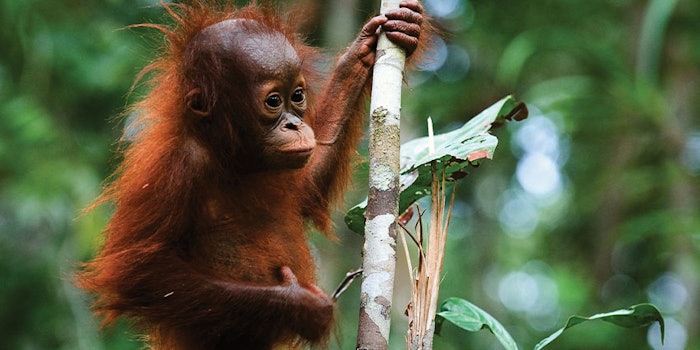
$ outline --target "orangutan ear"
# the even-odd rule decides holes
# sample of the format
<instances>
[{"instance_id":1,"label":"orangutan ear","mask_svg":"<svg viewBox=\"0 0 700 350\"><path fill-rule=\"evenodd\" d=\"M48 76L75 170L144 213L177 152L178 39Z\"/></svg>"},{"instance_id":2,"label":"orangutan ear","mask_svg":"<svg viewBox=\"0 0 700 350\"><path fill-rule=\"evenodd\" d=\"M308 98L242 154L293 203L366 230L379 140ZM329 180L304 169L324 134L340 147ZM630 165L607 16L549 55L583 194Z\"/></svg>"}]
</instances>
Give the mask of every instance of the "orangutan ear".
<instances>
[{"instance_id":1,"label":"orangutan ear","mask_svg":"<svg viewBox=\"0 0 700 350\"><path fill-rule=\"evenodd\" d=\"M211 113L211 109L205 102L200 89L196 88L189 91L185 97L185 102L189 110L196 115L202 117L208 117Z\"/></svg>"}]
</instances>

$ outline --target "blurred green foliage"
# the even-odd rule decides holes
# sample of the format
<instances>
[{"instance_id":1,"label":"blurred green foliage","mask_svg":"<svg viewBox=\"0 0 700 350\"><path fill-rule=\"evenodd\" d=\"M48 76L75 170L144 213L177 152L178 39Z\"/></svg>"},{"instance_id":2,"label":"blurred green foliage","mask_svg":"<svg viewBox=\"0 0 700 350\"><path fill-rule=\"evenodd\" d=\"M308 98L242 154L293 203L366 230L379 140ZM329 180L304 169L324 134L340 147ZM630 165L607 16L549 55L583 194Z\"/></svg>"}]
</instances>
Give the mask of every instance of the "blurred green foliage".
<instances>
[{"instance_id":1,"label":"blurred green foliage","mask_svg":"<svg viewBox=\"0 0 700 350\"><path fill-rule=\"evenodd\" d=\"M403 127L404 140L424 135L424 120L431 115L439 132L448 131L511 92L530 105L531 118L498 131L500 142L493 161L485 162L460 184L445 263L442 299L452 296L468 299L496 317L525 349L562 325L569 314L590 314L650 301L666 316L666 349L700 349L700 257L700 95L700 3L694 0L520 1L425 1L426 6L446 33L422 66L425 70L410 74L406 90ZM145 29L123 29L130 24L161 21L163 14L154 1L97 0L25 1L0 0L0 117L0 342L1 349L136 349L141 346L125 324L102 332L87 308L89 298L70 285L72 271L95 252L110 209L105 207L80 217L80 212L100 191L102 181L117 164L113 151L121 126L113 120L139 92L128 94L136 73L148 62L160 41ZM652 331L581 325L551 345L555 349L633 349L658 348ZM332 289L346 271L360 265L361 238L345 229L338 219L339 244L312 235L312 241L322 262L320 272L323 288ZM353 286L339 301L339 338L330 348L354 348L358 305L357 286ZM448 325L436 339L436 349L495 348L493 337L463 333ZM331 47L344 45L324 41L334 29L332 8L338 1L314 2L315 21L310 24L312 42ZM406 272L399 270L395 297L392 349L401 349L406 325L402 314L407 298ZM354 32L377 4L354 0ZM348 204L363 196L364 174L360 170L355 188L348 196Z\"/></svg>"}]
</instances>

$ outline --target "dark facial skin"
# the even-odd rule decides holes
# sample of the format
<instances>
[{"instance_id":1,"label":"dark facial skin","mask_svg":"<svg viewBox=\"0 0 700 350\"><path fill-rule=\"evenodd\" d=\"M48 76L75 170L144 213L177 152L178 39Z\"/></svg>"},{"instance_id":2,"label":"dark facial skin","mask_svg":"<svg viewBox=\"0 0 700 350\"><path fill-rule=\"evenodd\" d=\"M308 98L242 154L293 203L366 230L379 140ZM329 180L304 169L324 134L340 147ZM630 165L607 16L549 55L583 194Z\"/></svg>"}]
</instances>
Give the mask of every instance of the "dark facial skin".
<instances>
[{"instance_id":1,"label":"dark facial skin","mask_svg":"<svg viewBox=\"0 0 700 350\"><path fill-rule=\"evenodd\" d=\"M307 109L306 92L307 84L301 73L301 62L294 48L282 34L274 31L250 32L259 24L246 20L234 19L217 23L205 29L198 40L205 42L205 47L214 48L222 55L228 57L222 63L230 66L230 71L240 72L249 83L248 91L252 94L252 111L247 112L256 116L256 121L264 133L260 138L258 147L262 163L266 170L283 169L297 169L306 165L316 145L313 129L303 120Z\"/></svg>"},{"instance_id":2,"label":"dark facial skin","mask_svg":"<svg viewBox=\"0 0 700 350\"><path fill-rule=\"evenodd\" d=\"M277 168L289 168L293 169L303 167L310 157L316 145L313 130L304 121L304 116L307 108L306 93L306 82L300 71L301 67L300 61L290 43L280 33L262 34L245 38L242 45L246 48L241 51L249 62L258 68L258 74L254 79L253 93L255 110L261 117L261 122L267 131L263 141L263 155L268 165Z\"/></svg>"}]
</instances>

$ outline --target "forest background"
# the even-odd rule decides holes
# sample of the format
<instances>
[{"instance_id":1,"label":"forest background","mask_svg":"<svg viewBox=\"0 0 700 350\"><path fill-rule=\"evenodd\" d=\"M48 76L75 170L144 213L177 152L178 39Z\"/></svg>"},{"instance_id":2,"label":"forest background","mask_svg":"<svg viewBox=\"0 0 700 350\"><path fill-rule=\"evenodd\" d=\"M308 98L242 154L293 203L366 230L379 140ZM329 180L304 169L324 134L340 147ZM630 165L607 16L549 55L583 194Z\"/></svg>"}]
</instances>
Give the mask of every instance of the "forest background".
<instances>
[{"instance_id":1,"label":"forest background","mask_svg":"<svg viewBox=\"0 0 700 350\"><path fill-rule=\"evenodd\" d=\"M700 93L700 2L693 0L529 0L425 0L425 6L445 33L429 53L430 59L407 77L402 122L402 141L425 135L425 119L432 117L437 132L450 131L502 97L512 93L529 105L530 118L496 131L500 143L493 160L484 162L459 184L448 242L441 295L468 299L497 317L525 350L564 324L569 314L586 315L652 301L666 317L666 349L700 349ZM106 206L78 219L79 213L99 193L103 181L118 163L114 154L122 125L115 117L140 94L127 95L134 78L162 41L148 29L123 29L130 24L162 21L164 11L152 0L0 0L0 8L0 210L0 349L137 349L141 346L125 324L102 332L87 307L89 298L69 284L77 263L93 256L111 209ZM357 0L307 1L313 19L306 25L311 42L333 55L353 38L364 21L377 11L378 1ZM625 329L603 324L585 324L569 331L550 346L554 349L659 349L658 329ZM339 244L313 234L311 240L320 260L321 285L331 290L348 270L360 267L362 238L346 229L338 212ZM357 283L339 300L339 335L330 348L354 349L359 301ZM496 349L500 347L489 333L467 334L448 324L435 342L435 349ZM398 262L391 349L403 349L406 320L403 313L410 291L405 263ZM346 208L360 200L366 192L366 166L359 168ZM358 152L366 155L366 144Z\"/></svg>"}]
</instances>

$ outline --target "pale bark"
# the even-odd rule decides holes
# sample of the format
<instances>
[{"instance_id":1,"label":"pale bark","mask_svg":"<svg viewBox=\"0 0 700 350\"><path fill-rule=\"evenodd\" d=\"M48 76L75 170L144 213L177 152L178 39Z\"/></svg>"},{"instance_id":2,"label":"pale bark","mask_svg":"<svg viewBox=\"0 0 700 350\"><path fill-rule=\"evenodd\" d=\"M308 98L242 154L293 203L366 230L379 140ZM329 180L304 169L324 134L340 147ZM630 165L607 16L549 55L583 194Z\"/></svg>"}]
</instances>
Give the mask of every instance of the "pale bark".
<instances>
[{"instance_id":1,"label":"pale bark","mask_svg":"<svg viewBox=\"0 0 700 350\"><path fill-rule=\"evenodd\" d=\"M403 79L405 52L389 41L382 33L377 46L377 55L374 71L370 110L371 110L369 148L370 165L369 170L369 192L366 213L365 240L363 251L363 279L361 289L361 299L357 349L366 349L379 350L388 349L396 257L396 244L399 189L400 145L399 131L400 127L401 88ZM400 0L386 0L381 2L381 13L399 7Z\"/></svg>"}]
</instances>

